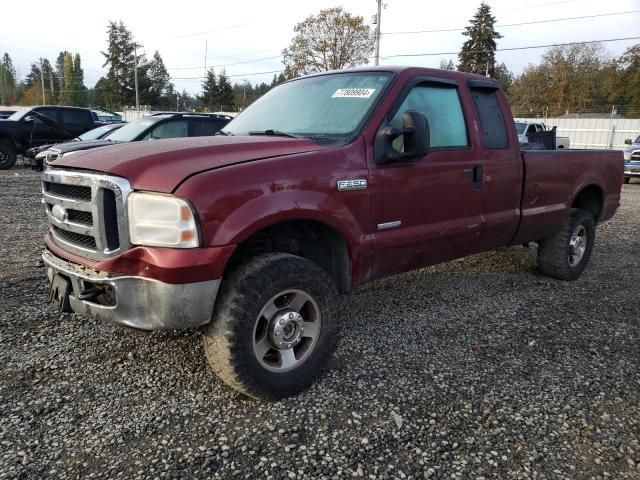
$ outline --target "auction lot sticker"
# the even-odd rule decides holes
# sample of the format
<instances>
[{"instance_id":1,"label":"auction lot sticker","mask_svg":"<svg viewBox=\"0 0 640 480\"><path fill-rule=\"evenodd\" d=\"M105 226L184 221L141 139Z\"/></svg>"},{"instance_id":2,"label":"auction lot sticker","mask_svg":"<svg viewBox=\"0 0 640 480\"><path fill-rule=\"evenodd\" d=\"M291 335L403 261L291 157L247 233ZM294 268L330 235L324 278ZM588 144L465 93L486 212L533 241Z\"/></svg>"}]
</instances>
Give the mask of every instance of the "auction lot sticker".
<instances>
[{"instance_id":1,"label":"auction lot sticker","mask_svg":"<svg viewBox=\"0 0 640 480\"><path fill-rule=\"evenodd\" d=\"M375 91L375 89L361 88L348 88L344 89L338 89L332 96L332 98L369 98Z\"/></svg>"}]
</instances>

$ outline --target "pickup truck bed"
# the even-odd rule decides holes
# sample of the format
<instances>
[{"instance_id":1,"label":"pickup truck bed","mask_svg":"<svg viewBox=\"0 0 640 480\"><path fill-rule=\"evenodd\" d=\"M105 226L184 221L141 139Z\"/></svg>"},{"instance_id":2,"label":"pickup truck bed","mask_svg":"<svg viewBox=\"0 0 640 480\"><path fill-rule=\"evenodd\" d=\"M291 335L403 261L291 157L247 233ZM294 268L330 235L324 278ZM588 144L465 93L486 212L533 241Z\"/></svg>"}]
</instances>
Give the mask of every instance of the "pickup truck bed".
<instances>
[{"instance_id":1,"label":"pickup truck bed","mask_svg":"<svg viewBox=\"0 0 640 480\"><path fill-rule=\"evenodd\" d=\"M591 201L580 206L585 209L589 210L600 223L611 218L619 205L620 197L618 187L621 182L621 172L619 152L598 150L565 150L556 151L528 151L522 152L525 173L521 209L522 219L517 233L511 243L516 244L543 239L557 231L567 214L568 209L573 205L577 194L590 185L603 185L604 197L601 202ZM574 172L583 172L579 176Z\"/></svg>"},{"instance_id":2,"label":"pickup truck bed","mask_svg":"<svg viewBox=\"0 0 640 480\"><path fill-rule=\"evenodd\" d=\"M50 226L43 257L51 283L51 299L63 309L90 314L104 320L146 330L203 327L205 351L213 370L228 384L255 398L278 398L305 388L322 369L336 346L341 324L338 296L368 281L507 245L537 242L540 272L560 280L574 280L584 272L595 244L595 225L610 218L618 207L623 176L623 152L589 151L521 151L507 100L496 82L481 76L420 68L381 67L329 72L298 79L279 85L229 123L216 137L166 140L117 145L59 157L43 175L43 194Z\"/></svg>"}]
</instances>

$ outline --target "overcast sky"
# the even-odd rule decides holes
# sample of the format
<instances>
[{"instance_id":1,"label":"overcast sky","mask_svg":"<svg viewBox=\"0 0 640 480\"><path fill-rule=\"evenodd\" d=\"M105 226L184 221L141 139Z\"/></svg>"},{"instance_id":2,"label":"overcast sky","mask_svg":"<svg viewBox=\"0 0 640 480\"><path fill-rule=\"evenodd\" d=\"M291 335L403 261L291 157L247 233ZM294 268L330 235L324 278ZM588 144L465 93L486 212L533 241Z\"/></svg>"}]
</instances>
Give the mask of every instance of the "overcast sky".
<instances>
[{"instance_id":1,"label":"overcast sky","mask_svg":"<svg viewBox=\"0 0 640 480\"><path fill-rule=\"evenodd\" d=\"M208 43L207 64L219 70L224 64L233 81L269 81L273 74L252 75L258 72L268 72L283 69L279 56L292 37L294 25L321 9L340 5L348 11L363 16L368 24L376 9L376 0L333 1L329 0L289 0L199 1L164 2L112 0L97 3L77 0L29 2L29 13L22 2L2 2L3 21L0 30L0 50L11 54L20 76L27 73L31 62L42 56L54 63L59 51L67 50L81 53L86 85L91 87L104 73L100 51L106 49L106 27L109 20L122 20L150 58L156 48L160 52L177 88L196 93L200 91L201 78L203 74L206 41ZM521 26L505 26L508 24L640 10L640 0L591 1L587 0L537 0L533 2L506 0L488 0L503 36L498 43L498 49L568 42L640 36L640 13L630 13L592 18ZM385 58L395 54L457 52L465 38L459 31L415 34L393 34L389 32L463 28L479 6L480 0L427 1L423 0L386 0L382 23L381 64L430 66L437 67L442 57L457 60L455 55L443 55ZM517 74L529 63L537 63L544 49L497 52L498 61L503 61ZM618 55L638 40L604 43L611 55Z\"/></svg>"}]
</instances>

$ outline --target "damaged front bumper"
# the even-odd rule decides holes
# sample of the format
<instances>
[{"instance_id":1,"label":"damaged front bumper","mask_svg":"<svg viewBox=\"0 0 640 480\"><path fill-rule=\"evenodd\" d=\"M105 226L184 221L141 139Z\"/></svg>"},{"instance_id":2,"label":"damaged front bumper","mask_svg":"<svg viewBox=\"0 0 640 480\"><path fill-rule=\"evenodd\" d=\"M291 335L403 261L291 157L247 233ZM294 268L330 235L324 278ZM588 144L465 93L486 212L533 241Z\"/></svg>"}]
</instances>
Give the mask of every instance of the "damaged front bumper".
<instances>
[{"instance_id":1,"label":"damaged front bumper","mask_svg":"<svg viewBox=\"0 0 640 480\"><path fill-rule=\"evenodd\" d=\"M144 277L120 275L98 270L62 259L46 249L42 256L50 283L55 283L54 278L62 278L70 284L67 289L68 299L60 299L58 303L68 305L75 313L91 315L105 321L143 330L178 329L197 327L208 323L211 318L216 297L221 279L191 283L171 284Z\"/></svg>"}]
</instances>

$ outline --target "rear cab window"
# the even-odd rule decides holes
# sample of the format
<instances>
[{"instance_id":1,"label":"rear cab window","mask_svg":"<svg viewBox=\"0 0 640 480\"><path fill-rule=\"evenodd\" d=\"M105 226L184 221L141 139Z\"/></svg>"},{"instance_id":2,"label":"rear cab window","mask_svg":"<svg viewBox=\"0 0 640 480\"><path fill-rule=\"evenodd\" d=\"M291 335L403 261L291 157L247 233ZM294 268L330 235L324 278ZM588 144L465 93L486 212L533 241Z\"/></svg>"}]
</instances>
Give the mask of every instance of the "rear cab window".
<instances>
[{"instance_id":1,"label":"rear cab window","mask_svg":"<svg viewBox=\"0 0 640 480\"><path fill-rule=\"evenodd\" d=\"M483 142L487 149L507 149L509 146L509 139L504 117L500 105L497 95L498 89L494 88L474 87L470 88L480 120Z\"/></svg>"}]
</instances>

